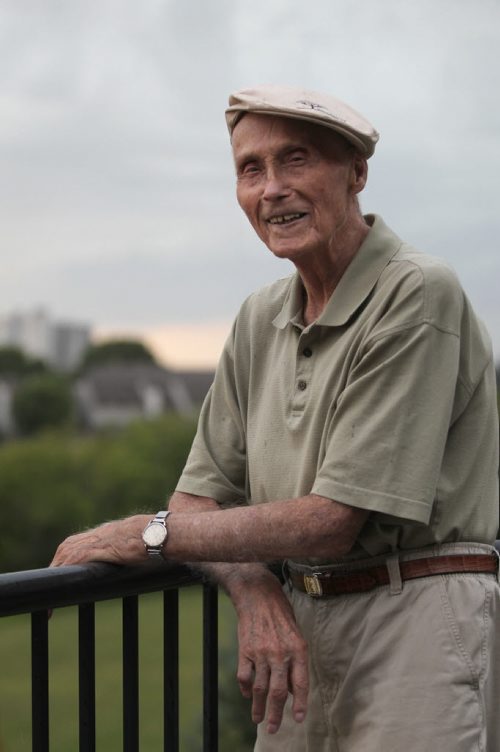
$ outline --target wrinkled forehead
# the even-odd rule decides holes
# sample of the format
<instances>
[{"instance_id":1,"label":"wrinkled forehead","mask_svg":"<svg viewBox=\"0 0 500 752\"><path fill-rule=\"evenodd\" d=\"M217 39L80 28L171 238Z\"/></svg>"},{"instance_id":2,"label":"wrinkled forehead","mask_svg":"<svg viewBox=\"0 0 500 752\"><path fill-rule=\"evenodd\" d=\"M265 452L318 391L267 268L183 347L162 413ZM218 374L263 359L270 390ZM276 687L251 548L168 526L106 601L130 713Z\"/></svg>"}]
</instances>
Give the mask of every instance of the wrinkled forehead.
<instances>
[{"instance_id":1,"label":"wrinkled forehead","mask_svg":"<svg viewBox=\"0 0 500 752\"><path fill-rule=\"evenodd\" d=\"M350 153L354 152L354 147L341 135L324 126L302 120L282 116L253 113L243 113L233 129L231 141L234 157L246 151L251 151L257 147L261 149L266 147L271 148L285 145L312 146L323 152Z\"/></svg>"}]
</instances>

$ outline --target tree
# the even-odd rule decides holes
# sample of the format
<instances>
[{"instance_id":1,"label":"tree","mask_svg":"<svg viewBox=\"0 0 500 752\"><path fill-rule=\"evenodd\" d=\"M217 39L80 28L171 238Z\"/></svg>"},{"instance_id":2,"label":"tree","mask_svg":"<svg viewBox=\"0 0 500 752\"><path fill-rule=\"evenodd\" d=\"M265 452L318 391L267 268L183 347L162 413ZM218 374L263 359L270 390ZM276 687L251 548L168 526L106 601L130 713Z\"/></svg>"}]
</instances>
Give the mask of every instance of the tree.
<instances>
[{"instance_id":1,"label":"tree","mask_svg":"<svg viewBox=\"0 0 500 752\"><path fill-rule=\"evenodd\" d=\"M133 340L114 340L103 343L92 345L87 349L82 362L81 370L85 370L92 366L120 362L139 362L156 363L155 359L151 351L141 342Z\"/></svg>"},{"instance_id":2,"label":"tree","mask_svg":"<svg viewBox=\"0 0 500 752\"><path fill-rule=\"evenodd\" d=\"M0 376L9 377L18 377L36 373L43 373L48 369L42 360L32 358L26 355L23 351L16 347L12 346L0 347Z\"/></svg>"},{"instance_id":3,"label":"tree","mask_svg":"<svg viewBox=\"0 0 500 752\"><path fill-rule=\"evenodd\" d=\"M17 388L14 396L12 408L16 425L21 434L26 435L34 434L44 428L61 426L69 423L73 413L73 401L69 383L62 377L49 373L27 376Z\"/></svg>"}]
</instances>

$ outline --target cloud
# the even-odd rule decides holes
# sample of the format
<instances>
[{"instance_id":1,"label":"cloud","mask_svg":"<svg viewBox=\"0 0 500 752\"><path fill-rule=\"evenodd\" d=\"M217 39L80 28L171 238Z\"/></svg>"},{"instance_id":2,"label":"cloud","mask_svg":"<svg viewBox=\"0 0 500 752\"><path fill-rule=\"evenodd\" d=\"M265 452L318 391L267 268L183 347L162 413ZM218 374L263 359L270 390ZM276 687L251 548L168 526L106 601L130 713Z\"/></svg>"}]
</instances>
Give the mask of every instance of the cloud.
<instances>
[{"instance_id":1,"label":"cloud","mask_svg":"<svg viewBox=\"0 0 500 752\"><path fill-rule=\"evenodd\" d=\"M188 2L116 0L6 0L0 8L0 215L4 248L0 292L3 310L43 302L58 313L104 324L139 322L146 327L181 320L229 320L250 289L288 272L256 240L236 206L231 159L223 112L229 90L260 81L294 83L331 91L370 116L382 135L363 200L364 208L381 213L404 238L452 262L491 328L500 331L495 284L499 269L496 247L499 233L498 195L500 103L494 94L500 87L500 69L496 62L500 33L500 6L493 0L474 4L464 0L422 0L418 3L402 3L397 0L318 0L307 6L297 0L221 0Z\"/></svg>"}]
</instances>

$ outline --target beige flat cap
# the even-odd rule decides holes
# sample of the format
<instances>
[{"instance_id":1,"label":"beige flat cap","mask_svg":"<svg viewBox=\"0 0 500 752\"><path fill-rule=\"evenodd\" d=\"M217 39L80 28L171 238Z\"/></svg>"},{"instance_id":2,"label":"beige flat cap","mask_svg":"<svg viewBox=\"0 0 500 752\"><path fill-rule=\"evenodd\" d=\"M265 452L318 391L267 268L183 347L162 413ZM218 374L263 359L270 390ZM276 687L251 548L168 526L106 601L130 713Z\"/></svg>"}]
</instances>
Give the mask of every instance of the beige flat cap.
<instances>
[{"instance_id":1,"label":"beige flat cap","mask_svg":"<svg viewBox=\"0 0 500 752\"><path fill-rule=\"evenodd\" d=\"M346 104L332 96L300 88L271 85L266 85L234 92L229 98L229 105L225 113L227 124L230 134L245 112L274 115L307 121L330 128L343 136L349 141L367 158L373 155L379 135L375 129L363 116Z\"/></svg>"}]
</instances>

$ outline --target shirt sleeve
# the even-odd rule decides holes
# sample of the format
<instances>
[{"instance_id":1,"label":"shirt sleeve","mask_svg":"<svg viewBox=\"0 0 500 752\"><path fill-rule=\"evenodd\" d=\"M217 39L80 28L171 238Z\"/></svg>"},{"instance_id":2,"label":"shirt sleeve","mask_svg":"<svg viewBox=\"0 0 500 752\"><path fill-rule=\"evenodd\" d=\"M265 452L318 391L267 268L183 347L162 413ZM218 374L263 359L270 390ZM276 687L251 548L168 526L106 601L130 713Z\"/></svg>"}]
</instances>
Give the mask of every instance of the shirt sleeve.
<instances>
[{"instance_id":1,"label":"shirt sleeve","mask_svg":"<svg viewBox=\"0 0 500 752\"><path fill-rule=\"evenodd\" d=\"M200 414L197 431L185 467L177 485L176 490L197 495L207 496L214 499L224 506L246 503L247 470L245 430L243 417L244 413L243 402L246 396L240 393L237 387L234 364L234 338L235 324L223 350L212 386L205 400Z\"/></svg>"},{"instance_id":2,"label":"shirt sleeve","mask_svg":"<svg viewBox=\"0 0 500 752\"><path fill-rule=\"evenodd\" d=\"M460 344L458 334L422 320L418 324L404 325L372 336L355 366L331 416L325 455L314 482L312 492L343 503L392 516L427 524L430 520L450 425L457 385Z\"/></svg>"}]
</instances>

